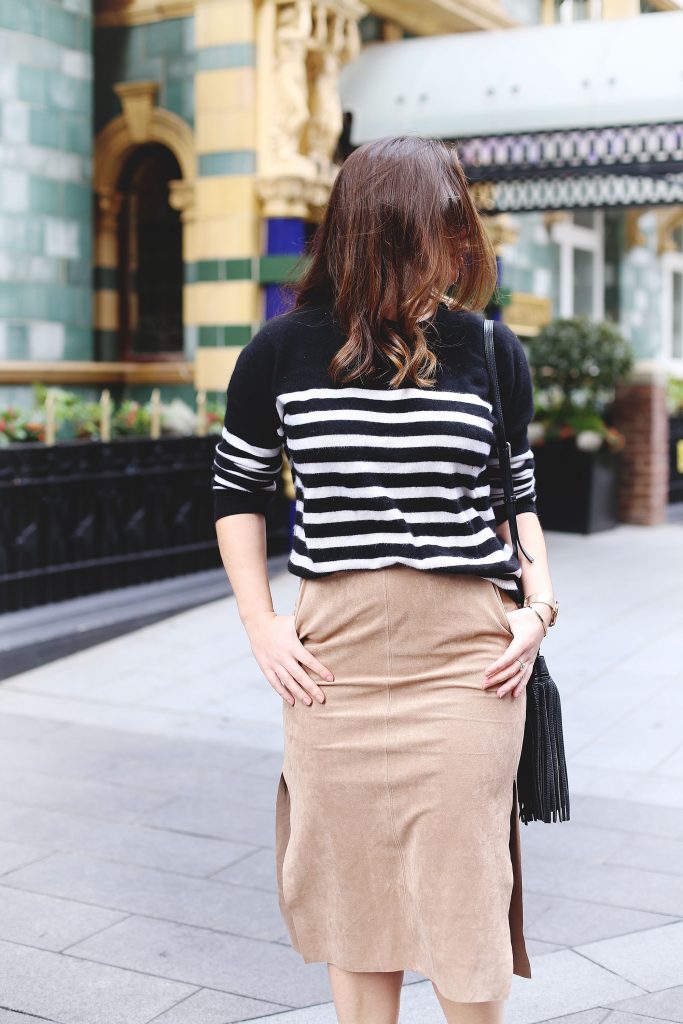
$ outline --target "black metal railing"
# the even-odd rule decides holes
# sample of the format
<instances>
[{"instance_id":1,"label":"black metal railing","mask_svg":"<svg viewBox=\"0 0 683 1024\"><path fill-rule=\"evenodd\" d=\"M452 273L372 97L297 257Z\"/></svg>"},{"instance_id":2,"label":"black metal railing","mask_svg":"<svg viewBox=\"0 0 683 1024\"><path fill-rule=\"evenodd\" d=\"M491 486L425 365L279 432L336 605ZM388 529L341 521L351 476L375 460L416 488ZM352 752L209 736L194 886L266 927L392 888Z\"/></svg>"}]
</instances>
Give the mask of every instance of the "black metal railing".
<instances>
[{"instance_id":1,"label":"black metal railing","mask_svg":"<svg viewBox=\"0 0 683 1024\"><path fill-rule=\"evenodd\" d=\"M212 513L211 466L217 436L202 437L120 439L112 442L76 441L47 446L40 444L19 444L0 448L0 613L221 566ZM288 550L288 501L279 491L266 520L269 555Z\"/></svg>"}]
</instances>

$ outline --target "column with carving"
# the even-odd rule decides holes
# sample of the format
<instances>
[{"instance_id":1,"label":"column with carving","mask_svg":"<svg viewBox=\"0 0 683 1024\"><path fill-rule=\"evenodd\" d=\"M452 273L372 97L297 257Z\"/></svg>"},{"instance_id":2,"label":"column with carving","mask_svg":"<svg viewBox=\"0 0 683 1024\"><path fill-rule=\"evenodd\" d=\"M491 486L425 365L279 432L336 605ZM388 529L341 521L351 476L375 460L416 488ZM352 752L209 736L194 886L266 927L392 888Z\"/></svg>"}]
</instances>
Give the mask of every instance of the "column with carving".
<instances>
[{"instance_id":1,"label":"column with carving","mask_svg":"<svg viewBox=\"0 0 683 1024\"><path fill-rule=\"evenodd\" d=\"M338 88L339 71L343 63L353 58L359 50L358 19L367 9L355 0L330 0L321 3L310 0L261 0L257 15L258 67L257 98L257 189L266 226L266 316L272 316L287 306L279 285L305 248L306 222L315 221L326 201L337 169L333 159L342 128L342 114Z\"/></svg>"}]
</instances>

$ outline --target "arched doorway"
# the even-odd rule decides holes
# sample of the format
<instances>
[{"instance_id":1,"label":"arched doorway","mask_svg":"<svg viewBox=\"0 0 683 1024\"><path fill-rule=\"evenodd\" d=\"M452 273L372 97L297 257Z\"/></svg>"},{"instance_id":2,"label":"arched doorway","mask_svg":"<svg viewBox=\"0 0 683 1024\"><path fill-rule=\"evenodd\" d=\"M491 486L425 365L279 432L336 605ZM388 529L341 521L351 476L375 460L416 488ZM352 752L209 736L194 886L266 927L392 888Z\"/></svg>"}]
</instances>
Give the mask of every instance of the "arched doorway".
<instances>
[{"instance_id":1,"label":"arched doorway","mask_svg":"<svg viewBox=\"0 0 683 1024\"><path fill-rule=\"evenodd\" d=\"M149 142L138 147L127 159L122 169L117 185L121 200L118 222L118 255L117 278L119 325L119 358L126 360L177 358L183 351L183 260L182 243L183 229L180 211L170 206L171 183L183 177L180 166L171 150L159 142Z\"/></svg>"}]
</instances>

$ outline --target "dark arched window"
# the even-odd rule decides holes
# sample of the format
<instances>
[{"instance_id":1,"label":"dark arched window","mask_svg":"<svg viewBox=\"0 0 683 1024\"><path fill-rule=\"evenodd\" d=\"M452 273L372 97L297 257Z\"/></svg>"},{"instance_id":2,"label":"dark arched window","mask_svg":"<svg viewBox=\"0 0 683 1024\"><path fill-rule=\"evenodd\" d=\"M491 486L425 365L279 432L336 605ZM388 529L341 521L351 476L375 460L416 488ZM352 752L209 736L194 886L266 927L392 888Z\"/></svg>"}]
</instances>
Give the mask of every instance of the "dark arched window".
<instances>
[{"instance_id":1,"label":"dark arched window","mask_svg":"<svg viewBox=\"0 0 683 1024\"><path fill-rule=\"evenodd\" d=\"M118 273L120 345L123 360L177 358L183 351L182 291L183 287L182 228L180 213L169 204L170 182L182 178L182 173L175 157L164 145L149 143L138 148L125 164L119 183L119 190L123 196L119 225L119 260Z\"/></svg>"}]
</instances>

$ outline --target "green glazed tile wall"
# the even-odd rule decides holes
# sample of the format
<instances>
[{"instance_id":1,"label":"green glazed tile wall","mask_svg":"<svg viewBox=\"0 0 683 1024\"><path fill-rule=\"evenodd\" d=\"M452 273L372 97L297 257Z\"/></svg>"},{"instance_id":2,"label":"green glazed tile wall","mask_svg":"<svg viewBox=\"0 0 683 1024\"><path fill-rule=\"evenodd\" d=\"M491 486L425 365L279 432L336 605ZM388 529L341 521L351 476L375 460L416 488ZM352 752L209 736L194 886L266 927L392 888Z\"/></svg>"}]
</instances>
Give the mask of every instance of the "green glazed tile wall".
<instances>
[{"instance_id":1,"label":"green glazed tile wall","mask_svg":"<svg viewBox=\"0 0 683 1024\"><path fill-rule=\"evenodd\" d=\"M194 82L195 62L194 39L194 18L187 17L137 25L97 29L95 33L94 49L97 71L95 105L95 130L99 131L107 122L121 113L120 102L113 90L114 83L147 79L159 82L158 104L181 117L191 125L194 123Z\"/></svg>"},{"instance_id":2,"label":"green glazed tile wall","mask_svg":"<svg viewBox=\"0 0 683 1024\"><path fill-rule=\"evenodd\" d=\"M92 299L91 276L92 246L92 5L86 0L0 0L0 66L3 72L0 94L0 336L3 357L18 359L87 359L92 357Z\"/></svg>"}]
</instances>

